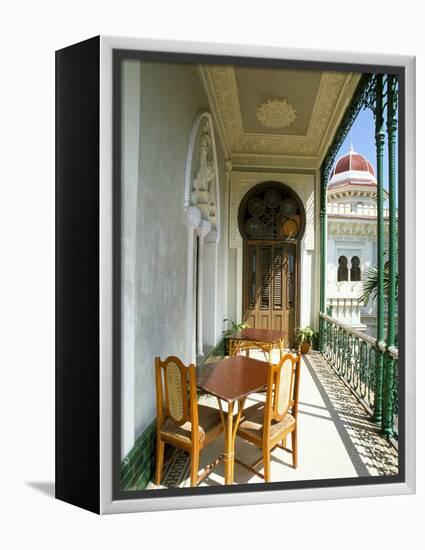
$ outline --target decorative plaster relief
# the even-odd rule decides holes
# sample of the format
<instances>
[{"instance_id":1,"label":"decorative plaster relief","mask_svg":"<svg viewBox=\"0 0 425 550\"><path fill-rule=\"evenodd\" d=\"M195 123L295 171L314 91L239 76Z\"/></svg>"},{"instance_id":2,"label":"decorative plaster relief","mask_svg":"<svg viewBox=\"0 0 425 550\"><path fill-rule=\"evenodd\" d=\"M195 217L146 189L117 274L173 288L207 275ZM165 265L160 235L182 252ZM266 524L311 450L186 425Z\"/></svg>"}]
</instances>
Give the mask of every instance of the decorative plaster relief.
<instances>
[{"instance_id":1,"label":"decorative plaster relief","mask_svg":"<svg viewBox=\"0 0 425 550\"><path fill-rule=\"evenodd\" d=\"M241 201L248 191L258 184L267 181L280 181L295 191L303 202L306 213L306 227L303 239L305 250L314 250L314 176L309 174L287 174L265 173L241 172L232 172L231 180L230 199L229 222L229 248L239 248L243 246L243 241L239 231L238 222L238 211Z\"/></svg>"},{"instance_id":2,"label":"decorative plaster relief","mask_svg":"<svg viewBox=\"0 0 425 550\"><path fill-rule=\"evenodd\" d=\"M269 99L258 106L256 113L257 120L264 126L268 128L283 128L291 126L297 117L296 110L292 105L288 103L286 99L280 100L277 99L273 100Z\"/></svg>"},{"instance_id":3,"label":"decorative plaster relief","mask_svg":"<svg viewBox=\"0 0 425 550\"><path fill-rule=\"evenodd\" d=\"M219 194L217 158L213 126L211 114L207 112L201 112L196 118L193 124L189 142L188 152L186 162L184 205L187 223L196 227L203 225L203 234L206 227L210 228L208 237L204 235L207 241L218 242L219 238L220 224L218 204L219 204Z\"/></svg>"},{"instance_id":4,"label":"decorative plaster relief","mask_svg":"<svg viewBox=\"0 0 425 550\"><path fill-rule=\"evenodd\" d=\"M367 222L353 222L341 221L337 222L333 221L328 221L328 235L344 236L377 237L377 225L375 221ZM385 234L388 235L389 231L388 225L385 225Z\"/></svg>"}]
</instances>

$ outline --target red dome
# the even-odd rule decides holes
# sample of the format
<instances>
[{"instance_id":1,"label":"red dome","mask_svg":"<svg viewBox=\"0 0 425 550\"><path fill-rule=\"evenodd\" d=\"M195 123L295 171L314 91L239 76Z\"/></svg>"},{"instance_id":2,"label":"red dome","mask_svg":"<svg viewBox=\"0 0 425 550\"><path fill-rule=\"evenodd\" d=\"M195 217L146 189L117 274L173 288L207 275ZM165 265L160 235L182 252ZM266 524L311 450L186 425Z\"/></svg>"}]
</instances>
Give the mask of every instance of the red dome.
<instances>
[{"instance_id":1,"label":"red dome","mask_svg":"<svg viewBox=\"0 0 425 550\"><path fill-rule=\"evenodd\" d=\"M358 153L351 150L350 152L344 155L338 159L332 172L331 177L335 175L350 171L356 171L367 172L373 175L375 175L373 167L369 161L365 157Z\"/></svg>"}]
</instances>

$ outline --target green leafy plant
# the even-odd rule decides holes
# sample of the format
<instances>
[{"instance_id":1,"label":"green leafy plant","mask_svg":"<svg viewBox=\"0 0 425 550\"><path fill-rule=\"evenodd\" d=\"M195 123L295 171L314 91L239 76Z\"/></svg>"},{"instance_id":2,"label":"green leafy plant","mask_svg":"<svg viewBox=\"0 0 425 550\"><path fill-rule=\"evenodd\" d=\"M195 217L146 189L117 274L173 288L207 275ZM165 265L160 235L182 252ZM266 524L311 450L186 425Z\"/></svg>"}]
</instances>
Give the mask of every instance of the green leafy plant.
<instances>
[{"instance_id":1,"label":"green leafy plant","mask_svg":"<svg viewBox=\"0 0 425 550\"><path fill-rule=\"evenodd\" d=\"M367 304L371 298L372 302L376 302L378 298L378 271L376 267L370 267L364 272L363 281L363 292L361 296L360 295L360 300ZM384 270L384 300L388 303L389 287L389 270L388 265ZM396 275L396 300L398 300L398 272Z\"/></svg>"},{"instance_id":2,"label":"green leafy plant","mask_svg":"<svg viewBox=\"0 0 425 550\"><path fill-rule=\"evenodd\" d=\"M306 327L298 327L294 330L298 345L299 344L301 344L305 342L310 343L312 343L315 333L313 329L309 326L304 326Z\"/></svg>"},{"instance_id":3,"label":"green leafy plant","mask_svg":"<svg viewBox=\"0 0 425 550\"><path fill-rule=\"evenodd\" d=\"M231 319L223 319L223 322L231 323L231 328L229 328L223 331L223 335L228 335L238 331L246 328L250 328L250 326L248 323L244 322L237 323L237 322Z\"/></svg>"}]
</instances>

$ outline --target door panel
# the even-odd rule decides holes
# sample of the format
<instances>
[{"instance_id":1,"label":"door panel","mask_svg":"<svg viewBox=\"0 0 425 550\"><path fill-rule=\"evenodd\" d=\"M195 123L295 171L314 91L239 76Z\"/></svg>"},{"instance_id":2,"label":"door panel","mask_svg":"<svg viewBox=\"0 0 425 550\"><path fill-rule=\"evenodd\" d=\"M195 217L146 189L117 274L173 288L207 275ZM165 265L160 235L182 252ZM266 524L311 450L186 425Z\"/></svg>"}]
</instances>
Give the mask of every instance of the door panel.
<instances>
[{"instance_id":1,"label":"door panel","mask_svg":"<svg viewBox=\"0 0 425 550\"><path fill-rule=\"evenodd\" d=\"M244 252L243 304L244 314L244 320L252 327L287 331L289 344L293 345L294 337L296 302L296 250L294 244L270 244L270 242L252 242L246 241Z\"/></svg>"}]
</instances>

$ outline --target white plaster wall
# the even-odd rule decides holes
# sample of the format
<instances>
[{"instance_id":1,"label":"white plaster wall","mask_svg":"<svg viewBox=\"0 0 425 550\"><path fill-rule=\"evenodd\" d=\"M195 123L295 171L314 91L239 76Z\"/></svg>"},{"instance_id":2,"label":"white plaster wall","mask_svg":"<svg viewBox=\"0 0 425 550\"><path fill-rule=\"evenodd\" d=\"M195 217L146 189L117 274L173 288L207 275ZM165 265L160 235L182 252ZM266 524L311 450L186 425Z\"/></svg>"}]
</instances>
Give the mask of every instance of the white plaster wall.
<instances>
[{"instance_id":1,"label":"white plaster wall","mask_svg":"<svg viewBox=\"0 0 425 550\"><path fill-rule=\"evenodd\" d=\"M237 250L231 247L228 252L228 271L227 276L228 294L227 305L228 305L226 318L236 320L237 316L236 297L237 287L236 283L237 277Z\"/></svg>"},{"instance_id":2,"label":"white plaster wall","mask_svg":"<svg viewBox=\"0 0 425 550\"><path fill-rule=\"evenodd\" d=\"M140 111L140 65L138 61L128 60L123 63L123 81L122 94L123 100L122 123L122 226L122 245L121 249L122 265L122 330L121 349L122 375L121 397L124 404L122 418L122 448L125 455L132 448L134 440L134 376L135 354L135 271L136 233L136 215L139 165Z\"/></svg>"},{"instance_id":3,"label":"white plaster wall","mask_svg":"<svg viewBox=\"0 0 425 550\"><path fill-rule=\"evenodd\" d=\"M139 435L156 416L155 393L154 359L156 355L163 357L169 355L186 356L186 290L188 239L183 206L185 164L188 144L192 123L197 113L208 105L194 65L142 62L141 67L141 127L139 188L137 210L136 292L135 391L135 438Z\"/></svg>"},{"instance_id":4,"label":"white plaster wall","mask_svg":"<svg viewBox=\"0 0 425 550\"><path fill-rule=\"evenodd\" d=\"M312 295L314 291L314 274L312 268L312 259L313 255L311 250L302 250L301 257L301 267L300 290L300 315L299 326L314 325L314 316Z\"/></svg>"},{"instance_id":5,"label":"white plaster wall","mask_svg":"<svg viewBox=\"0 0 425 550\"><path fill-rule=\"evenodd\" d=\"M184 207L184 190L185 166L190 133L194 119L201 110L208 110L208 102L194 65L131 61L126 64L123 74L124 125L123 130L123 246L123 353L122 357L123 389L123 457L131 448L135 440L156 416L154 361L156 355L163 357L172 354L187 360L193 353L189 348L193 335L193 326L187 323L187 293L189 229L186 223ZM227 232L226 195L224 187L224 155L216 133L216 139L219 173L222 237L217 246L217 289L215 303L217 324L210 331L211 342L221 336L221 319L227 315L223 282L227 281L225 270L227 263ZM126 175L131 173L131 182Z\"/></svg>"},{"instance_id":6,"label":"white plaster wall","mask_svg":"<svg viewBox=\"0 0 425 550\"><path fill-rule=\"evenodd\" d=\"M218 244L211 242L205 242L203 246L203 281L202 285L203 299L203 341L204 347L207 346L211 347L215 345L217 329L216 323L218 306L217 302L218 284L217 286L218 270Z\"/></svg>"}]
</instances>

